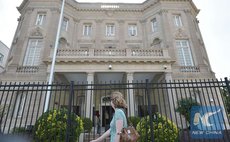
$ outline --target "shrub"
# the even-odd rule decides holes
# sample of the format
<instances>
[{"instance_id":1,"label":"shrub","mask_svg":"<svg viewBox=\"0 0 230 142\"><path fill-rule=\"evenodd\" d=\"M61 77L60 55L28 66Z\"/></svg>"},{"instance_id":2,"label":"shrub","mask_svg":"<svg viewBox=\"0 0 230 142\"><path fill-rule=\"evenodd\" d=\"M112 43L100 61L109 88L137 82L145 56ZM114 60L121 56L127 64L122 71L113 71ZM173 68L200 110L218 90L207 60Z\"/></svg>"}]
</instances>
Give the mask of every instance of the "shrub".
<instances>
[{"instance_id":1,"label":"shrub","mask_svg":"<svg viewBox=\"0 0 230 142\"><path fill-rule=\"evenodd\" d=\"M128 123L136 128L137 125L140 120L140 118L135 116L132 116L128 117Z\"/></svg>"},{"instance_id":2,"label":"shrub","mask_svg":"<svg viewBox=\"0 0 230 142\"><path fill-rule=\"evenodd\" d=\"M154 134L153 132L154 138L154 142L161 142L165 141L170 142L174 142L178 140L179 131L178 131L177 127L173 122L169 120L164 116L163 116L158 113L153 116L153 128ZM137 131L139 132L140 136L139 142L151 142L151 135L150 124L150 120L149 116L145 116L147 117L143 117L137 125Z\"/></svg>"},{"instance_id":3,"label":"shrub","mask_svg":"<svg viewBox=\"0 0 230 142\"><path fill-rule=\"evenodd\" d=\"M59 110L51 110L42 114L36 122L34 128L34 137L36 141L51 142L61 142L65 140L66 133L67 129L68 113L69 112L65 109L61 109ZM70 133L69 134L70 141L77 141L80 135L80 134L83 130L83 123L81 119L76 114L72 113L71 113L70 117L71 123L68 127Z\"/></svg>"},{"instance_id":4,"label":"shrub","mask_svg":"<svg viewBox=\"0 0 230 142\"><path fill-rule=\"evenodd\" d=\"M182 99L177 102L178 104L178 106L176 110L178 112L182 115L183 115L189 124L190 121L190 115L192 106L199 106L200 104L195 100L191 98L184 98Z\"/></svg>"},{"instance_id":5,"label":"shrub","mask_svg":"<svg viewBox=\"0 0 230 142\"><path fill-rule=\"evenodd\" d=\"M93 123L90 118L82 118L83 122L83 124L84 132L88 132L87 133L91 132L92 126L93 128Z\"/></svg>"}]
</instances>

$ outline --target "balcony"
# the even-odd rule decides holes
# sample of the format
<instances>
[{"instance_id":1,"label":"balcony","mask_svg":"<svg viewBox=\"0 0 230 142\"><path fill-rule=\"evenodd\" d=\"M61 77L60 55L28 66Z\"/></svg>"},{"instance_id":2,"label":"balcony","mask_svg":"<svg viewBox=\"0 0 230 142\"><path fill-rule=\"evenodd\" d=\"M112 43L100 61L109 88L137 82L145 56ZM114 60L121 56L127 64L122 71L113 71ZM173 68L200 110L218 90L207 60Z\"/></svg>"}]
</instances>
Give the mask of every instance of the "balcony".
<instances>
[{"instance_id":1,"label":"balcony","mask_svg":"<svg viewBox=\"0 0 230 142\"><path fill-rule=\"evenodd\" d=\"M37 66L18 66L16 70L17 73L35 73L39 71L39 67Z\"/></svg>"},{"instance_id":2,"label":"balcony","mask_svg":"<svg viewBox=\"0 0 230 142\"><path fill-rule=\"evenodd\" d=\"M196 66L181 66L180 69L181 72L194 72L192 73L196 72L200 72L200 67Z\"/></svg>"},{"instance_id":3,"label":"balcony","mask_svg":"<svg viewBox=\"0 0 230 142\"><path fill-rule=\"evenodd\" d=\"M58 49L57 52L56 61L58 62L62 61L66 62L71 61L97 61L114 61L112 62L119 61L137 61L135 62L142 61L146 61L157 62L155 61L161 62L166 61L170 61L170 58L168 54L168 50L166 49L129 49L131 48L123 49L79 49L61 48L63 49ZM50 55L50 61L53 54L53 50Z\"/></svg>"}]
</instances>

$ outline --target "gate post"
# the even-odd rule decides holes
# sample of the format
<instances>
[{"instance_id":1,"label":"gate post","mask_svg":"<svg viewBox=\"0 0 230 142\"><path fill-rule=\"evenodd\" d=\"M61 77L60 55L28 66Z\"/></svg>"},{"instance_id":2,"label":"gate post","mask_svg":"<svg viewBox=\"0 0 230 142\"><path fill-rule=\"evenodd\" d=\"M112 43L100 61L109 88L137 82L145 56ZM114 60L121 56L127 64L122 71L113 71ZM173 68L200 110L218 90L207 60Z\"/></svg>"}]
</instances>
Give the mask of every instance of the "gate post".
<instances>
[{"instance_id":1,"label":"gate post","mask_svg":"<svg viewBox=\"0 0 230 142\"><path fill-rule=\"evenodd\" d=\"M151 138L151 142L154 142L154 135L153 122L152 107L151 106L150 95L149 88L150 90L149 86L149 82L147 78L146 81L146 91L148 102L148 111L150 119L150 128Z\"/></svg>"},{"instance_id":2,"label":"gate post","mask_svg":"<svg viewBox=\"0 0 230 142\"><path fill-rule=\"evenodd\" d=\"M72 98L74 94L74 83L72 80L70 86L70 91L68 105L68 113L67 126L66 133L65 142L69 142L70 141L69 137L71 133L70 131L71 123L71 117L72 103Z\"/></svg>"}]
</instances>

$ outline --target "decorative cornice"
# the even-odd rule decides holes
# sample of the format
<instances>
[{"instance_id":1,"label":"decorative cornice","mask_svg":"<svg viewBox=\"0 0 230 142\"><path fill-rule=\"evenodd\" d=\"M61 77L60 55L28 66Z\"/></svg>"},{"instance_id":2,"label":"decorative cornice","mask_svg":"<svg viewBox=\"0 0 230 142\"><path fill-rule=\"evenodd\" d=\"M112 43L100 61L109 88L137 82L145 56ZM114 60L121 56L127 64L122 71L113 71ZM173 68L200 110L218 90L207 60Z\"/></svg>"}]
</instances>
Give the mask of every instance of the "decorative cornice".
<instances>
[{"instance_id":1,"label":"decorative cornice","mask_svg":"<svg viewBox=\"0 0 230 142\"><path fill-rule=\"evenodd\" d=\"M120 20L122 19L118 20L118 23L123 24L125 23L125 20Z\"/></svg>"},{"instance_id":2,"label":"decorative cornice","mask_svg":"<svg viewBox=\"0 0 230 142\"><path fill-rule=\"evenodd\" d=\"M79 19L73 18L73 21L76 23L80 23L81 20Z\"/></svg>"},{"instance_id":3,"label":"decorative cornice","mask_svg":"<svg viewBox=\"0 0 230 142\"><path fill-rule=\"evenodd\" d=\"M175 38L179 39L183 39L188 38L188 36L185 32L185 31L180 28L181 29L178 29L174 35L175 35Z\"/></svg>"},{"instance_id":4,"label":"decorative cornice","mask_svg":"<svg viewBox=\"0 0 230 142\"><path fill-rule=\"evenodd\" d=\"M147 20L145 19L141 20L138 21L142 24L143 24L147 22Z\"/></svg>"},{"instance_id":5,"label":"decorative cornice","mask_svg":"<svg viewBox=\"0 0 230 142\"><path fill-rule=\"evenodd\" d=\"M26 12L31 13L33 12L34 8L28 7L25 9Z\"/></svg>"},{"instance_id":6,"label":"decorative cornice","mask_svg":"<svg viewBox=\"0 0 230 142\"><path fill-rule=\"evenodd\" d=\"M156 13L160 14L158 15L161 15L169 12L168 11L167 9L160 9L162 10L158 10L160 11Z\"/></svg>"},{"instance_id":7,"label":"decorative cornice","mask_svg":"<svg viewBox=\"0 0 230 142\"><path fill-rule=\"evenodd\" d=\"M85 63L83 64L88 63L112 63L110 62L115 63L138 63L143 64L154 63L158 64L167 63L174 63L175 61L176 60L166 59L139 59L135 58L125 59L120 58L112 59L113 60L106 58L108 59L102 58L84 58L76 59L78 58L72 59L66 59L60 58L56 58L56 63L57 65L61 63L66 63L64 64L71 63L69 64L74 63ZM51 64L52 60L50 59L47 59L43 60L46 64Z\"/></svg>"},{"instance_id":8,"label":"decorative cornice","mask_svg":"<svg viewBox=\"0 0 230 142\"><path fill-rule=\"evenodd\" d=\"M61 9L60 11L60 8L59 8L54 7L50 8L50 11L54 13L60 13Z\"/></svg>"},{"instance_id":9,"label":"decorative cornice","mask_svg":"<svg viewBox=\"0 0 230 142\"><path fill-rule=\"evenodd\" d=\"M30 36L33 37L44 37L44 36L40 27L38 27L34 29L30 32Z\"/></svg>"},{"instance_id":10,"label":"decorative cornice","mask_svg":"<svg viewBox=\"0 0 230 142\"><path fill-rule=\"evenodd\" d=\"M98 23L102 23L104 21L101 19L96 19L95 22Z\"/></svg>"},{"instance_id":11,"label":"decorative cornice","mask_svg":"<svg viewBox=\"0 0 230 142\"><path fill-rule=\"evenodd\" d=\"M184 9L183 11L186 13L191 13L191 9Z\"/></svg>"}]
</instances>

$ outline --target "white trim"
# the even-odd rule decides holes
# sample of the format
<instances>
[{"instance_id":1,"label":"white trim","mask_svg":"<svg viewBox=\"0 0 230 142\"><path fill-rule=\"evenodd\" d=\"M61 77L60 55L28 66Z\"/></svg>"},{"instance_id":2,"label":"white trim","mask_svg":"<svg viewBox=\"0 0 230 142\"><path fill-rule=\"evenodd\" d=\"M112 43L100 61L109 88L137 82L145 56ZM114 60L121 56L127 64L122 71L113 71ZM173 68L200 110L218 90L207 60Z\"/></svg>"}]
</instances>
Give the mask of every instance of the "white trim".
<instances>
[{"instance_id":1,"label":"white trim","mask_svg":"<svg viewBox=\"0 0 230 142\"><path fill-rule=\"evenodd\" d=\"M129 24L128 27L128 35L131 36L137 36L137 25L135 24Z\"/></svg>"},{"instance_id":2,"label":"white trim","mask_svg":"<svg viewBox=\"0 0 230 142\"><path fill-rule=\"evenodd\" d=\"M177 14L175 15L174 16L174 25L177 27L182 27L183 25L181 17L181 15Z\"/></svg>"},{"instance_id":3,"label":"white trim","mask_svg":"<svg viewBox=\"0 0 230 142\"><path fill-rule=\"evenodd\" d=\"M69 19L65 17L64 17L62 22L62 26L61 27L62 31L68 31Z\"/></svg>"},{"instance_id":4,"label":"white trim","mask_svg":"<svg viewBox=\"0 0 230 142\"><path fill-rule=\"evenodd\" d=\"M44 25L46 17L46 13L38 13L37 16L36 20L35 25L41 26Z\"/></svg>"},{"instance_id":5,"label":"white trim","mask_svg":"<svg viewBox=\"0 0 230 142\"><path fill-rule=\"evenodd\" d=\"M158 31L158 25L156 17L155 19L154 17L151 21L151 26L153 34L154 33Z\"/></svg>"},{"instance_id":6,"label":"white trim","mask_svg":"<svg viewBox=\"0 0 230 142\"><path fill-rule=\"evenodd\" d=\"M27 48L26 53L23 64L25 66L36 66L40 64L40 59L42 44L42 39L29 39L28 47Z\"/></svg>"},{"instance_id":7,"label":"white trim","mask_svg":"<svg viewBox=\"0 0 230 142\"><path fill-rule=\"evenodd\" d=\"M115 36L115 25L113 24L107 24L106 27L106 36Z\"/></svg>"},{"instance_id":8,"label":"white trim","mask_svg":"<svg viewBox=\"0 0 230 142\"><path fill-rule=\"evenodd\" d=\"M92 30L92 25L90 24L84 24L83 27L83 35L86 36L91 36Z\"/></svg>"},{"instance_id":9,"label":"white trim","mask_svg":"<svg viewBox=\"0 0 230 142\"><path fill-rule=\"evenodd\" d=\"M194 66L194 64L191 51L188 40L176 40L177 55L179 60L179 64L182 66ZM180 54L181 51L181 56Z\"/></svg>"}]
</instances>

